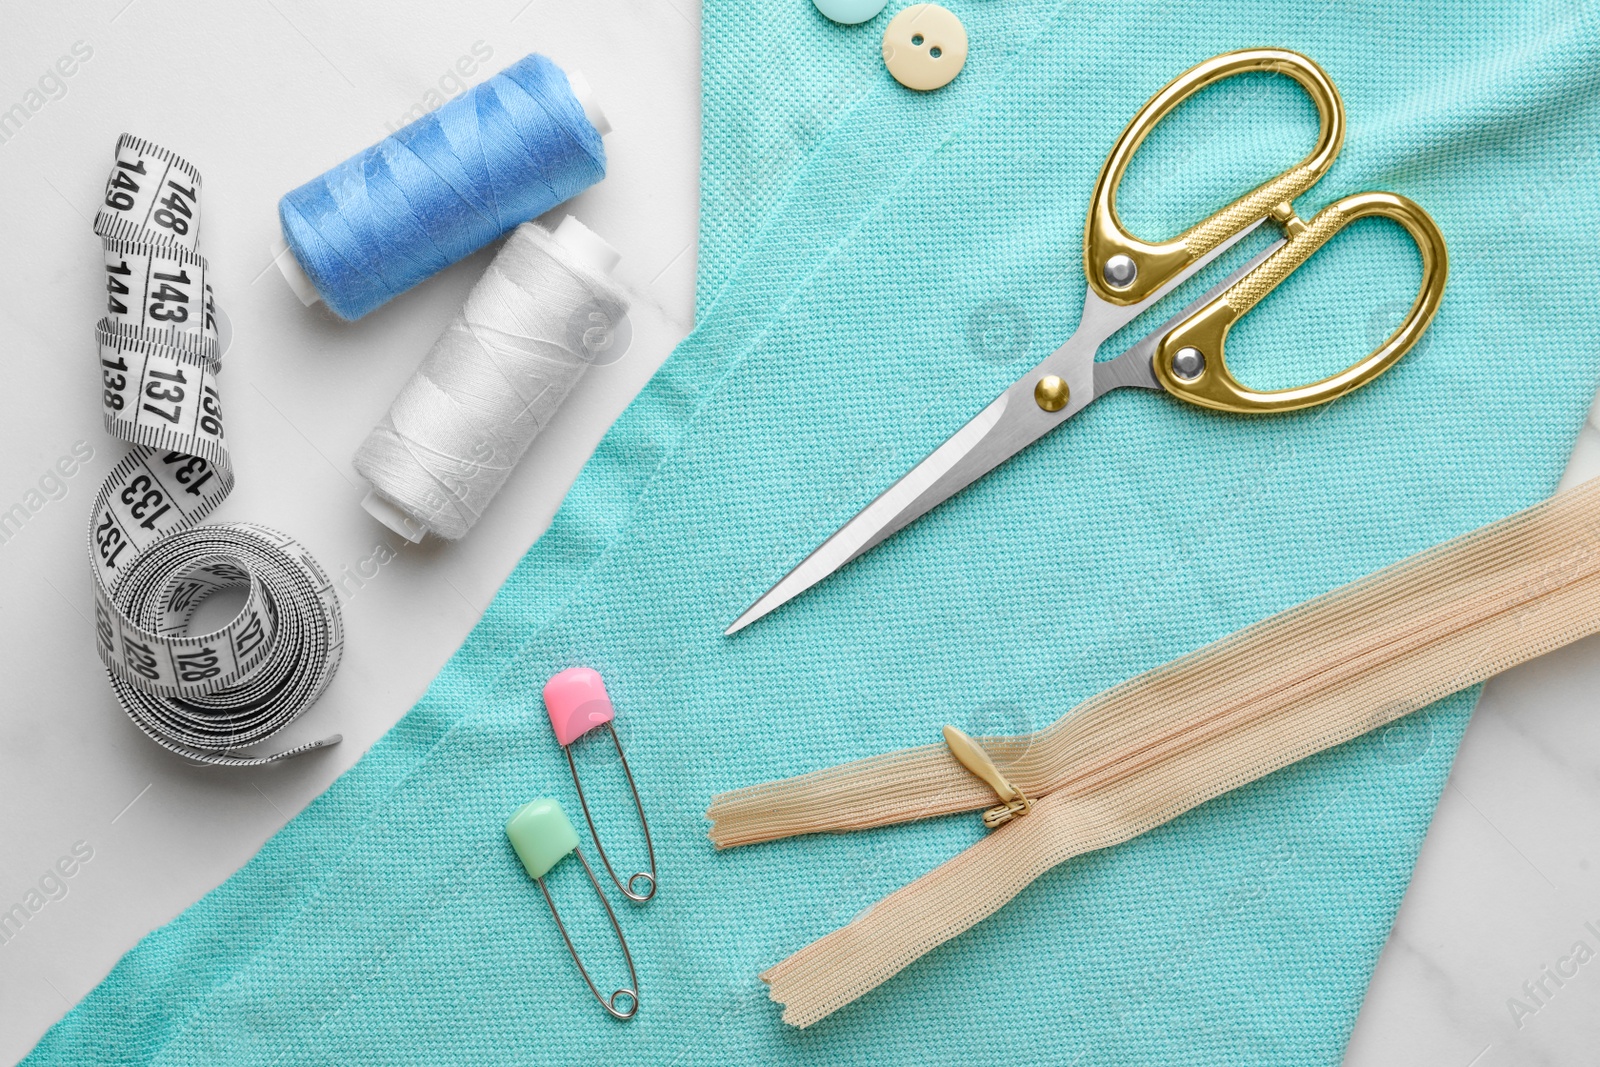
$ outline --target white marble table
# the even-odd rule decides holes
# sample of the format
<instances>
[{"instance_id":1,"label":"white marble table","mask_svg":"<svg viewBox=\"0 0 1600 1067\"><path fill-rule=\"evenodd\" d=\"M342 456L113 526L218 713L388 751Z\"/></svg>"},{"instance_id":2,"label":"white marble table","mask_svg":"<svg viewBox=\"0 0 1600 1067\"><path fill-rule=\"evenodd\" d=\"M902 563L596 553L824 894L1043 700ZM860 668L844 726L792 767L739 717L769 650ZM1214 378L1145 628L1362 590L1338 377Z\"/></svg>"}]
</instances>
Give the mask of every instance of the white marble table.
<instances>
[{"instance_id":1,"label":"white marble table","mask_svg":"<svg viewBox=\"0 0 1600 1067\"><path fill-rule=\"evenodd\" d=\"M413 704L554 510L602 432L690 326L692 307L698 154L698 5L692 0L475 0L446 5L266 0L227 5L138 0L72 0L10 11L0 38L0 113L68 57L20 128L0 128L0 200L7 254L0 258L0 352L12 386L0 433L0 512L20 501L73 449L94 451L0 547L0 907L21 899L65 859L57 893L0 950L0 1062L16 1060L138 940L227 877ZM391 128L429 94L459 92L449 70L476 49L489 72L535 49L587 74L617 126L607 145L615 173L650 174L650 181L605 181L571 207L625 254L618 273L635 295L633 343L624 359L590 373L466 544L407 546L363 514L350 456L483 267L480 255L351 330L303 309L269 265L277 196ZM201 165L207 182L205 246L234 336L223 379L239 487L218 518L264 518L302 538L345 585L349 646L335 685L289 736L305 740L338 729L346 742L320 756L245 775L183 765L142 738L113 705L88 636L91 596L82 536L92 493L121 449L103 435L83 344L97 313L98 246L88 230L113 140L124 128L173 146ZM1600 950L1600 721L1590 709L1600 681L1600 645L1589 641L1495 680L1475 718L1350 1047L1350 1064L1582 1063L1600 1059L1600 962L1572 962L1575 941ZM1600 474L1600 432L1586 429L1572 471ZM1566 958L1574 974L1559 985L1542 971ZM183 60L158 77L163 55Z\"/></svg>"}]
</instances>

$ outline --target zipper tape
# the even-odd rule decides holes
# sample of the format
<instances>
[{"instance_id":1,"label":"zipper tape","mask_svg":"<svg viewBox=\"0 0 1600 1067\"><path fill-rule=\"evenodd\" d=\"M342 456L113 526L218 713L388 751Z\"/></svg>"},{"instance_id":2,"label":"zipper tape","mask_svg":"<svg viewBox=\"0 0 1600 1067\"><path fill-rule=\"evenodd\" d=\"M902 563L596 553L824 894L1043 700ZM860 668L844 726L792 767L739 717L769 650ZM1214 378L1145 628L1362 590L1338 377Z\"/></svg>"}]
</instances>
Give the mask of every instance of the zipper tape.
<instances>
[{"instance_id":1,"label":"zipper tape","mask_svg":"<svg viewBox=\"0 0 1600 1067\"><path fill-rule=\"evenodd\" d=\"M342 625L335 589L319 565L292 537L253 523L199 525L234 487L217 381L220 367L215 312L206 259L198 253L201 177L190 163L166 149L125 133L117 142L116 157L94 225L103 248L108 309L96 327L104 428L133 447L98 490L89 526L89 556L95 576L97 646L115 694L132 721L153 741L190 761L253 767L339 742L339 734L263 757L237 753L287 727L318 698L337 669L342 649ZM191 636L188 625L204 599L227 588L245 590L244 606L223 628Z\"/></svg>"},{"instance_id":2,"label":"zipper tape","mask_svg":"<svg viewBox=\"0 0 1600 1067\"><path fill-rule=\"evenodd\" d=\"M990 915L1048 869L1074 856L1124 842L1234 788L1383 725L1539 655L1600 631L1600 478L1280 613L1091 698L1035 734L979 740L999 771L1035 802L1030 811L995 830L970 848L762 974L787 1023L805 1027L865 994L924 954ZM940 744L897 752L719 795L710 803L711 838L719 849L812 832L853 830L990 807L997 796Z\"/></svg>"}]
</instances>

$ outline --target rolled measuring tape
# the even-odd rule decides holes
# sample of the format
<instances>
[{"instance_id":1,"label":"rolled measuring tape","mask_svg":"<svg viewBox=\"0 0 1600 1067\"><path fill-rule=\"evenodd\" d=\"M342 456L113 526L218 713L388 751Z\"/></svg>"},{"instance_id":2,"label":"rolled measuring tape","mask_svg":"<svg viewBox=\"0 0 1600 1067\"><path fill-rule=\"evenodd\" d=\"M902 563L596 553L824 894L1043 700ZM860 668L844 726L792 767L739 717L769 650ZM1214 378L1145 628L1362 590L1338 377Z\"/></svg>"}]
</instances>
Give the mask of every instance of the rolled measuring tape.
<instances>
[{"instance_id":1,"label":"rolled measuring tape","mask_svg":"<svg viewBox=\"0 0 1600 1067\"><path fill-rule=\"evenodd\" d=\"M97 645L121 707L146 736L177 755L212 765L251 766L269 763L339 742L340 734L269 755L245 755L238 750L266 740L290 724L316 700L335 673L342 650L342 627L336 592L320 566L293 538L255 523L199 524L234 487L217 382L219 345L206 259L198 253L201 178L194 166L167 149L126 134L119 139L104 201L93 223L104 249L107 312L96 327L105 430L134 447L98 489L89 530L89 555L95 576ZM211 633L189 634L189 624L202 601L225 589L245 589L245 605L227 625Z\"/></svg>"}]
</instances>

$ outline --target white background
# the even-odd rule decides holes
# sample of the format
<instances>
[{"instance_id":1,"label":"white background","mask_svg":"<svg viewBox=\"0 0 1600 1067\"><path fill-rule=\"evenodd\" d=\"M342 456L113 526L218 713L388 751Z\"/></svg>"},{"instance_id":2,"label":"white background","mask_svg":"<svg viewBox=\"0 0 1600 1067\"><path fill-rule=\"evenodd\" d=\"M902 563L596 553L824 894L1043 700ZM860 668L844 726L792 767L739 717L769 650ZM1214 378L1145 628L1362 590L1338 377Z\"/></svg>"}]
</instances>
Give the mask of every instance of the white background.
<instances>
[{"instance_id":1,"label":"white background","mask_svg":"<svg viewBox=\"0 0 1600 1067\"><path fill-rule=\"evenodd\" d=\"M145 0L9 5L0 39L0 112L20 101L74 44L93 52L0 148L0 355L7 385L0 427L0 511L24 502L57 460L85 441L95 454L0 550L0 911L19 901L80 841L94 855L0 952L0 1061L16 1060L139 939L227 877L402 715L461 641L523 551L540 534L595 442L691 324L699 141L698 4L692 0L494 0L425 5L259 0L207 5ZM623 251L618 275L633 293L633 344L624 359L588 374L478 527L461 544L410 546L365 516L350 458L481 271L488 256L475 256L354 326L299 305L270 264L280 195L385 134L430 91L457 93L449 72L476 45L493 53L471 84L535 49L588 76L617 129L607 140L611 177L567 207ZM347 649L341 671L323 701L275 743L344 733L341 746L250 773L187 766L142 738L112 701L93 648L85 527L93 492L122 450L100 430L91 331L101 305L99 247L89 228L117 135L126 129L171 147L198 164L205 178L202 245L234 336L221 381L239 486L216 517L264 521L298 536L346 588ZM1591 640L1495 680L1478 710L1350 1046L1350 1064L1592 1063L1600 1045L1600 956L1532 1002L1523 988L1583 940L1599 953L1600 859L1600 646ZM1600 471L1600 434L1589 428L1568 477ZM1515 1021L1508 998L1537 1009Z\"/></svg>"}]
</instances>

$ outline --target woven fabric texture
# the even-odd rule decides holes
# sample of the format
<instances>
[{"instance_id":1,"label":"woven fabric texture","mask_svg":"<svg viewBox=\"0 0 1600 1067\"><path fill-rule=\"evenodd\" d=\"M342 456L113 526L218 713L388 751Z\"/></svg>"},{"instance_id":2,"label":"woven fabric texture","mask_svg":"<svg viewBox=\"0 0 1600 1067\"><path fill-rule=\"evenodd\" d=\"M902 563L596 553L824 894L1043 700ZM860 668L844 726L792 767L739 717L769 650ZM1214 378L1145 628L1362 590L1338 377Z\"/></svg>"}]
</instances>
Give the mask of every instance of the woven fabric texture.
<instances>
[{"instance_id":1,"label":"woven fabric texture","mask_svg":"<svg viewBox=\"0 0 1600 1067\"><path fill-rule=\"evenodd\" d=\"M1597 384L1600 33L1584 11L1564 3L1425 4L950 0L974 41L967 69L946 90L919 96L894 85L878 59L880 29L829 25L804 1L705 3L705 153L699 324L603 441L554 520L416 709L234 877L140 945L39 1044L32 1063L694 1063L1329 1064L1338 1061L1474 699L1470 691L1229 794L1133 840L1056 867L994 916L805 1032L785 1026L755 975L971 844L982 831L970 815L715 853L702 812L714 793L937 739L945 721L978 736L1036 730L1092 694L1305 599L1545 497L1554 486ZM1092 181L1123 123L1166 80L1209 54L1264 43L1302 50L1340 86L1351 119L1345 152L1300 210L1373 186L1408 195L1432 212L1450 242L1453 271L1443 310L1424 343L1378 382L1324 409L1258 420L1194 410L1155 394L1115 394L817 589L731 640L720 630L790 565L1071 332L1082 295L1081 231ZM594 1005L500 829L508 813L538 794L577 802L539 700L544 680L577 663L604 673L655 835L662 889L653 903L621 913L643 984L639 1017L618 1025ZM1293 86L1263 75L1210 88L1152 135L1123 183L1122 218L1143 237L1171 235L1300 157L1315 133L1313 109ZM1341 235L1234 329L1229 356L1245 383L1267 388L1325 374L1375 346L1405 313L1418 272L1409 242L1383 223L1362 223ZM563 863L548 880L595 974L622 973L581 868ZM626 861L633 815L603 739L576 752L610 852Z\"/></svg>"}]
</instances>

